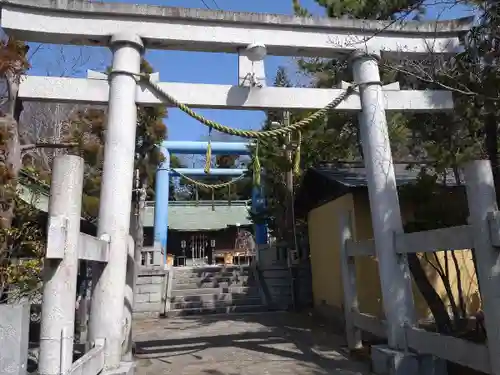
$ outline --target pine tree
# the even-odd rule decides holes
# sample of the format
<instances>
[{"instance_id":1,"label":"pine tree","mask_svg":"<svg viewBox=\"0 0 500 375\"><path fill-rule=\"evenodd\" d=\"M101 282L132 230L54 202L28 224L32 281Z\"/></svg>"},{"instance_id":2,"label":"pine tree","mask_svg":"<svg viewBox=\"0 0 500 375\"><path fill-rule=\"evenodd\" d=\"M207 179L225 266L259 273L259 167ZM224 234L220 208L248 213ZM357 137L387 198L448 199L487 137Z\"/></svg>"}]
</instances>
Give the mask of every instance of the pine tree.
<instances>
[{"instance_id":1,"label":"pine tree","mask_svg":"<svg viewBox=\"0 0 500 375\"><path fill-rule=\"evenodd\" d=\"M193 179L211 185L226 183L234 181L230 186L214 189L212 194L212 189L194 186L191 182L181 179L181 183L189 190L188 200L195 200L197 198L202 201L220 200L221 201L248 200L251 198L252 185L251 180L251 174L239 179L235 177L207 176L197 177ZM236 155L217 155L215 158L214 168L227 169L232 169L242 167L239 162L239 157Z\"/></svg>"}]
</instances>

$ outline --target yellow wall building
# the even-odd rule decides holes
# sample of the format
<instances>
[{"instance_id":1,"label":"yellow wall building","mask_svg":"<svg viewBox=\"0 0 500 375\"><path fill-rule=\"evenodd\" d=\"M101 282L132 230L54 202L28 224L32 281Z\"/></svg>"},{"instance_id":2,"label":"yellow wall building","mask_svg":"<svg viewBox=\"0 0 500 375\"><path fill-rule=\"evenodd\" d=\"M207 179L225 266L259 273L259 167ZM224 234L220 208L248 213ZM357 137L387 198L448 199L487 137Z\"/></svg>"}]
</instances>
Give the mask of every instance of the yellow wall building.
<instances>
[{"instance_id":1,"label":"yellow wall building","mask_svg":"<svg viewBox=\"0 0 500 375\"><path fill-rule=\"evenodd\" d=\"M356 241L373 238L367 187L359 176L353 181L352 167L345 178L339 169L328 175L327 182L314 181L311 186L330 185L330 192L322 198L317 195L312 199L309 195L309 205L315 200L314 208L307 209L314 306L317 311L331 318L343 319L343 291L340 266L340 231L338 219L342 213L350 211L353 219L353 234ZM361 312L373 314L383 319L383 311L377 261L375 257L356 257L357 289ZM462 288L469 313L479 309L478 287L470 250L454 251L460 273ZM426 258L421 257L421 261L428 276L435 289L448 305L447 295L443 284L434 267L438 260L444 268L448 261L448 274L456 301L458 292L456 268L450 252L440 252L435 255L429 253ZM430 317L430 311L425 301L415 285L413 285L415 305L418 319L426 319ZM401 202L403 221L412 217L412 210L405 202ZM403 177L404 182L408 182L408 174Z\"/></svg>"}]
</instances>

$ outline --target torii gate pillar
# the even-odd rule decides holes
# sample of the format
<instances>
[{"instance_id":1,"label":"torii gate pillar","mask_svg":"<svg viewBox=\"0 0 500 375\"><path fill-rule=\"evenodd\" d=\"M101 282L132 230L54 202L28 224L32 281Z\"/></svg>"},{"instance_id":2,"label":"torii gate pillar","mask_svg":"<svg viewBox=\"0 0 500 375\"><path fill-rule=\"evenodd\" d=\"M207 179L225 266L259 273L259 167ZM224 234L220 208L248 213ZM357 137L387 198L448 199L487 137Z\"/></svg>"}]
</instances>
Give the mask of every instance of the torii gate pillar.
<instances>
[{"instance_id":1,"label":"torii gate pillar","mask_svg":"<svg viewBox=\"0 0 500 375\"><path fill-rule=\"evenodd\" d=\"M414 309L411 285L411 280L406 259L396 253L394 246L394 234L403 232L403 228L397 190L386 118L384 98L378 64L380 54L366 51L355 51L351 59L354 81L360 85L359 89L362 109L358 116L361 140L367 177L372 224L382 289L384 310L387 321L387 331L389 347L393 348L404 349L405 343L405 326L414 322Z\"/></svg>"},{"instance_id":2,"label":"torii gate pillar","mask_svg":"<svg viewBox=\"0 0 500 375\"><path fill-rule=\"evenodd\" d=\"M133 33L123 32L112 36L110 43L113 54L112 71L110 75L108 122L105 140L103 173L102 177L98 226L98 235L106 234L110 235L109 261L103 268L99 268L93 277L96 283L92 296L92 312L90 318L90 340L105 339L105 370L112 370L119 367L122 356L123 324L123 308L126 278L127 252L133 183L137 110L136 103L136 80L132 75L140 72L141 55L144 48L141 38Z\"/></svg>"}]
</instances>

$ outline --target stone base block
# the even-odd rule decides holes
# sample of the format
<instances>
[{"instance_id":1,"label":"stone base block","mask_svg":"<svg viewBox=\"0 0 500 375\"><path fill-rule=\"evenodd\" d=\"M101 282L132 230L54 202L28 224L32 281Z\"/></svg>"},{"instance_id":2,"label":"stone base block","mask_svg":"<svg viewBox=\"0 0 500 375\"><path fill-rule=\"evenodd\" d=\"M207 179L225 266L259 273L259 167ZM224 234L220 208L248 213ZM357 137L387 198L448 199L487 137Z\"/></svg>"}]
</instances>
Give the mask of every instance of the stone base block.
<instances>
[{"instance_id":1,"label":"stone base block","mask_svg":"<svg viewBox=\"0 0 500 375\"><path fill-rule=\"evenodd\" d=\"M30 306L28 302L19 304L0 304L0 374L5 375L25 375L27 371L29 347Z\"/></svg>"},{"instance_id":2,"label":"stone base block","mask_svg":"<svg viewBox=\"0 0 500 375\"><path fill-rule=\"evenodd\" d=\"M397 351L389 348L385 345L374 345L371 351L372 371L377 375L447 375L446 361L440 359L430 355L421 355L413 353Z\"/></svg>"},{"instance_id":3,"label":"stone base block","mask_svg":"<svg viewBox=\"0 0 500 375\"><path fill-rule=\"evenodd\" d=\"M103 371L100 375L134 375L135 373L135 363L133 362L121 362L119 367L116 369Z\"/></svg>"},{"instance_id":4,"label":"stone base block","mask_svg":"<svg viewBox=\"0 0 500 375\"><path fill-rule=\"evenodd\" d=\"M133 320L139 321L146 320L157 319L162 317L163 315L162 313L158 312L134 312L132 315Z\"/></svg>"}]
</instances>

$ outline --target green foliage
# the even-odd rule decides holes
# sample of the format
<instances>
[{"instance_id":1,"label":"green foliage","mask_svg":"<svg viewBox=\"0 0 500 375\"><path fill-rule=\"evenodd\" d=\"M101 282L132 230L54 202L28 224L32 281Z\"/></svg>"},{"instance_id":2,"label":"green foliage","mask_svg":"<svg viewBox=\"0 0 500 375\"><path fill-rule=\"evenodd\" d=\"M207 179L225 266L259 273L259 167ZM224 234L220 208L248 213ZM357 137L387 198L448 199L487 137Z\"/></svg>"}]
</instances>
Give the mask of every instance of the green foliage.
<instances>
[{"instance_id":1,"label":"green foliage","mask_svg":"<svg viewBox=\"0 0 500 375\"><path fill-rule=\"evenodd\" d=\"M35 202L39 197L39 187L44 183L39 180L37 170L25 168L22 175L15 179L16 184L3 185L2 193L4 197L8 194L11 198L12 218L10 225L0 228L0 303L7 297L12 301L22 297L28 297L40 288L41 272L45 247L45 222L41 214L35 207ZM24 186L31 190L31 202L24 201L21 197L17 182L22 180Z\"/></svg>"},{"instance_id":2,"label":"green foliage","mask_svg":"<svg viewBox=\"0 0 500 375\"><path fill-rule=\"evenodd\" d=\"M427 169L422 169L416 183L403 186L399 190L400 199L412 207L412 219L406 224L405 229L406 232L424 231L460 225L465 225L467 221L467 209L465 193L465 189L457 190L445 185L438 180L443 177L441 173L431 173Z\"/></svg>"},{"instance_id":3,"label":"green foliage","mask_svg":"<svg viewBox=\"0 0 500 375\"><path fill-rule=\"evenodd\" d=\"M154 182L157 166L162 162L164 158L161 153L158 145L167 138L167 129L163 121L167 116L167 112L166 107L158 106L151 107L139 108L138 113L136 156L135 168L139 170L139 177L142 186L149 188L147 192L150 199L154 199ZM153 73L152 67L148 64L146 60L143 60L141 66L141 72L146 73Z\"/></svg>"},{"instance_id":4,"label":"green foliage","mask_svg":"<svg viewBox=\"0 0 500 375\"><path fill-rule=\"evenodd\" d=\"M19 196L18 189L18 176L22 160L17 160L19 147L18 138L17 124L10 116L10 109L7 115L3 113L0 126L0 302L4 302L7 297L11 299L31 294L39 286L44 244L42 227L36 209L22 200ZM28 48L23 42L10 38L0 42L0 75L12 83L18 81L20 76L30 67L26 55ZM8 107L13 108L11 102Z\"/></svg>"},{"instance_id":5,"label":"green foliage","mask_svg":"<svg viewBox=\"0 0 500 375\"><path fill-rule=\"evenodd\" d=\"M185 200L212 200L225 200L229 201L240 200L247 200L251 198L252 186L252 179L247 177L233 183L230 187L226 187L214 190L212 196L212 189L208 189L203 187L197 187L181 178L181 184L187 192L187 196L185 196ZM236 155L216 155L214 168L229 169L239 167L239 157ZM228 182L235 179L235 177L204 176L195 178L198 181L212 185Z\"/></svg>"},{"instance_id":6,"label":"green foliage","mask_svg":"<svg viewBox=\"0 0 500 375\"><path fill-rule=\"evenodd\" d=\"M424 13L424 9L422 0L386 0L382 1L366 0L341 0L314 0L318 5L325 8L325 12L328 17L337 18L379 19L382 20L396 19L406 14L411 14L415 17ZM310 14L306 9L300 6L300 0L292 0L292 4L296 15L301 16L309 16Z\"/></svg>"},{"instance_id":7,"label":"green foliage","mask_svg":"<svg viewBox=\"0 0 500 375\"><path fill-rule=\"evenodd\" d=\"M41 271L43 264L43 258L45 247L45 235L39 212L35 209L33 205L23 201L16 193L13 203L14 203L14 220L9 228L2 228L0 231L0 243L3 249L0 253L0 303L2 300L2 292L7 292L3 297L9 296L11 300L30 295L35 291L39 289L41 280Z\"/></svg>"},{"instance_id":8,"label":"green foliage","mask_svg":"<svg viewBox=\"0 0 500 375\"><path fill-rule=\"evenodd\" d=\"M169 200L172 201L178 200L178 194L176 194L176 190L177 188L174 183L174 179L170 177L169 184L169 192L170 192L169 196ZM183 168L185 167L179 158L175 155L170 155L170 166L175 169L178 168Z\"/></svg>"}]
</instances>

